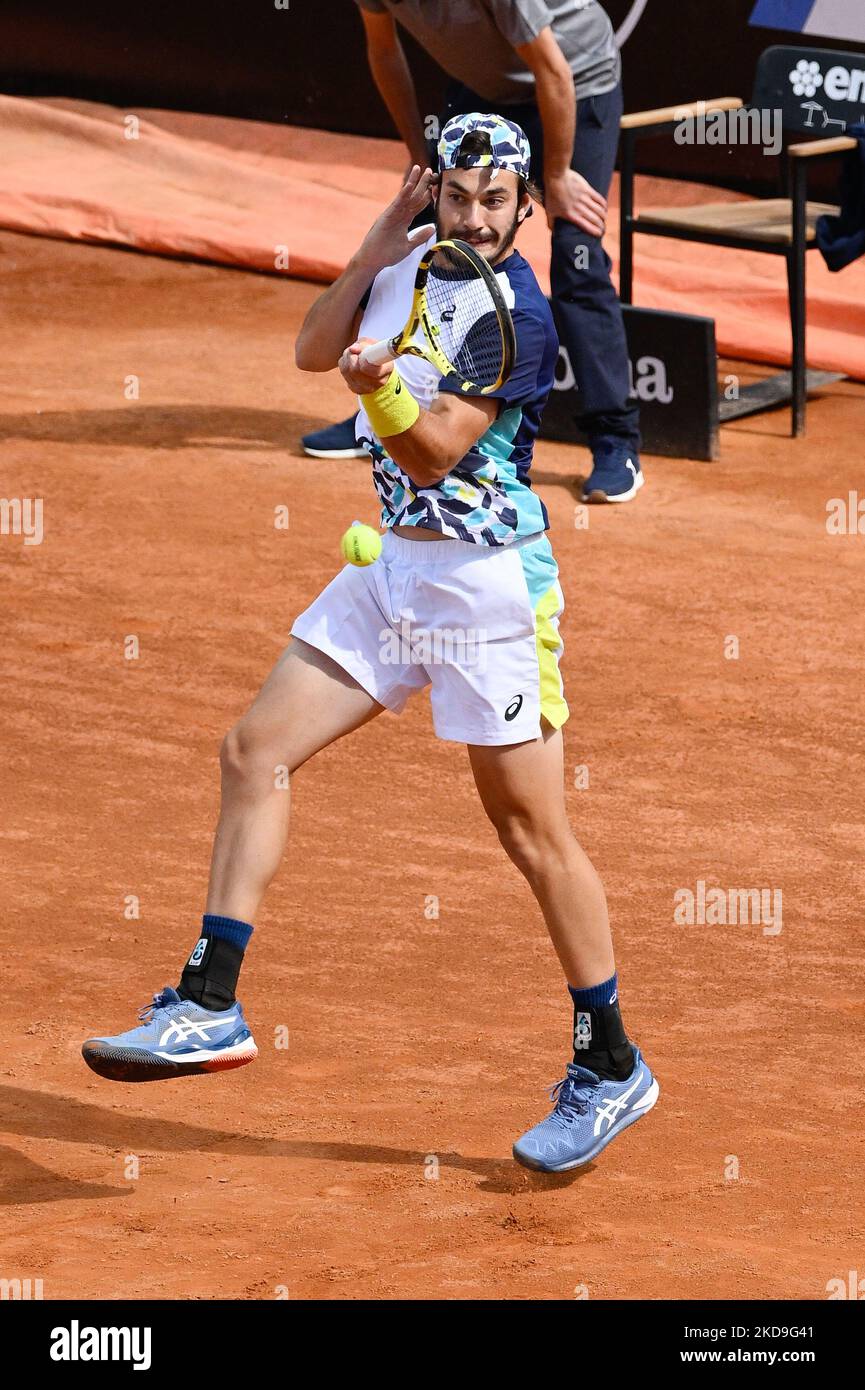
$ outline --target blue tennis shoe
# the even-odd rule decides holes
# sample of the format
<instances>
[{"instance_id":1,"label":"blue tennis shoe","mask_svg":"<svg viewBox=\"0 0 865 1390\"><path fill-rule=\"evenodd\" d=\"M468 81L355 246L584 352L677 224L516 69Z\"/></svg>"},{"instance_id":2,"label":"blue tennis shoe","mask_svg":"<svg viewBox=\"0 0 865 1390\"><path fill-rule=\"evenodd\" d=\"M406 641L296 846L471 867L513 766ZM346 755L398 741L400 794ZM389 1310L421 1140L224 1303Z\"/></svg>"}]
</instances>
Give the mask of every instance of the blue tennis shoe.
<instances>
[{"instance_id":1,"label":"blue tennis shoe","mask_svg":"<svg viewBox=\"0 0 865 1390\"><path fill-rule=\"evenodd\" d=\"M364 459L368 457L366 450L355 440L355 415L348 419L332 425L326 426L301 438L301 443L306 454L313 457L328 459Z\"/></svg>"},{"instance_id":2,"label":"blue tennis shoe","mask_svg":"<svg viewBox=\"0 0 865 1390\"><path fill-rule=\"evenodd\" d=\"M594 503L620 503L633 499L645 482L638 455L625 441L610 437L596 441L593 446L593 468L583 487L581 501Z\"/></svg>"},{"instance_id":3,"label":"blue tennis shoe","mask_svg":"<svg viewBox=\"0 0 865 1390\"><path fill-rule=\"evenodd\" d=\"M633 1047L634 1067L630 1076L621 1082L602 1079L586 1068L572 1063L567 1066L567 1075L550 1091L550 1098L556 1102L554 1110L547 1118L524 1134L513 1146L513 1157L525 1167L545 1172L563 1172L590 1162L619 1134L653 1107L659 1095L659 1086L637 1048Z\"/></svg>"},{"instance_id":4,"label":"blue tennis shoe","mask_svg":"<svg viewBox=\"0 0 865 1390\"><path fill-rule=\"evenodd\" d=\"M140 1026L120 1035L91 1037L83 1044L82 1054L88 1066L101 1077L117 1081L140 1082L203 1074L237 1068L253 1061L258 1051L238 1001L226 1010L212 1011L182 997L168 985L162 992L154 995L152 1003L139 1012Z\"/></svg>"}]
</instances>

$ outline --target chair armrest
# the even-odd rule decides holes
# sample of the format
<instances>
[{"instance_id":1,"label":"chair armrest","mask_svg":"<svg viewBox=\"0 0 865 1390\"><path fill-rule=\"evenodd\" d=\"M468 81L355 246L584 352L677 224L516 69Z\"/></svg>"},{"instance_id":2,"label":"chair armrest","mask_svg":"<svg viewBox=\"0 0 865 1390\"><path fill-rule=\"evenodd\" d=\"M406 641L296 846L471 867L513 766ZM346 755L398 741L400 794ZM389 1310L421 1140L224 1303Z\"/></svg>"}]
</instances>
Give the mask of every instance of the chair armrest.
<instances>
[{"instance_id":1,"label":"chair armrest","mask_svg":"<svg viewBox=\"0 0 865 1390\"><path fill-rule=\"evenodd\" d=\"M838 136L789 146L787 151L790 156L797 159L826 157L857 148L858 141L852 137Z\"/></svg>"},{"instance_id":2,"label":"chair armrest","mask_svg":"<svg viewBox=\"0 0 865 1390\"><path fill-rule=\"evenodd\" d=\"M703 116L715 111L741 109L744 104L741 98L724 97L707 101L701 100L624 115L621 119L620 129L631 131L641 131L678 123L683 120Z\"/></svg>"}]
</instances>

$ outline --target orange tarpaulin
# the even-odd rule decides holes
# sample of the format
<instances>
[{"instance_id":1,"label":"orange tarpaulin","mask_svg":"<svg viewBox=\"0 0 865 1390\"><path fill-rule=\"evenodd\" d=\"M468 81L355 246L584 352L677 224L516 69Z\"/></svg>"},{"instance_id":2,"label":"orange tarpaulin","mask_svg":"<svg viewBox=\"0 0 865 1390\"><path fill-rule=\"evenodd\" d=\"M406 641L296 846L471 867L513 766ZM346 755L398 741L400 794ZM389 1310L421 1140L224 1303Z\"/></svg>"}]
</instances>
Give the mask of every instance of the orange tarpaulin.
<instances>
[{"instance_id":1,"label":"orange tarpaulin","mask_svg":"<svg viewBox=\"0 0 865 1390\"><path fill-rule=\"evenodd\" d=\"M153 110L124 111L114 107L59 98L35 100L0 95L0 225L17 230L134 247L144 251L192 257L326 282L338 275L374 217L395 191L406 160L402 145L394 142L219 117ZM707 315L715 318L719 352L747 360L789 365L790 334L783 258L641 236L636 241L635 301L638 305ZM808 255L808 364L865 380L865 259L833 276L816 251ZM739 195L668 180L638 178L637 207L738 199ZM520 236L520 246L548 290L549 235L538 209ZM615 183L606 246L615 262L618 250Z\"/></svg>"}]
</instances>

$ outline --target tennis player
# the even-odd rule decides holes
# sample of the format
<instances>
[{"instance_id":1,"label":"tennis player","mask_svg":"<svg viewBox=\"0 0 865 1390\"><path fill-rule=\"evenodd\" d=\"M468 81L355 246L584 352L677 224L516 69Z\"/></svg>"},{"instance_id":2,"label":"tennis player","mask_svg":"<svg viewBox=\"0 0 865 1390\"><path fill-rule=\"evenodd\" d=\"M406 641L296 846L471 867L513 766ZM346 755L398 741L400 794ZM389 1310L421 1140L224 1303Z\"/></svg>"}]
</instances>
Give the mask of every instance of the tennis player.
<instances>
[{"instance_id":1,"label":"tennis player","mask_svg":"<svg viewBox=\"0 0 865 1390\"><path fill-rule=\"evenodd\" d=\"M415 165L400 192L373 226L342 275L310 309L295 346L298 366L311 371L338 369L361 403L356 432L369 453L386 531L380 558L365 568L347 565L293 624L291 641L251 707L222 743L222 804L202 930L175 988L166 987L141 1014L142 1026L121 1035L90 1037L82 1049L90 1068L109 1079L141 1082L223 1070L253 1061L257 1050L234 991L262 898L282 859L288 832L289 792L274 782L276 766L295 771L318 751L387 710L400 713L410 695L429 685L436 735L465 744L480 799L508 856L526 878L537 900L568 984L574 1010L573 1059L553 1093L553 1113L515 1142L513 1155L527 1167L557 1172L586 1163L656 1103L658 1084L623 1028L605 895L600 879L571 832L565 811L562 728L568 716L559 667L563 598L548 534L548 515L529 478L533 445L553 377L558 345L549 305L514 241L532 206L529 142L519 125L494 115L474 113L453 118L440 134L438 176ZM429 241L434 236L466 241L493 267L513 321L517 347L512 373L489 395L466 394L421 359L401 355L396 362L366 368L359 359L364 344L398 334L410 310L416 268ZM407 230L434 194L436 224Z\"/></svg>"},{"instance_id":2,"label":"tennis player","mask_svg":"<svg viewBox=\"0 0 865 1390\"><path fill-rule=\"evenodd\" d=\"M623 503L635 498L645 481L640 461L639 408L631 389L628 349L621 306L611 278L611 262L603 243L623 105L620 58L611 20L598 0L386 0L355 0L362 17L369 69L377 91L413 163L428 164L426 137L430 115L421 116L416 86L401 35L407 32L450 78L439 114L441 125L462 111L492 112L511 120L527 133L533 153L532 177L544 190L544 209L551 234L550 287L554 319L578 388L576 419L592 451L592 470L583 485L582 500L591 503ZM307 434L301 442L309 455L338 459L357 456L352 419Z\"/></svg>"}]
</instances>

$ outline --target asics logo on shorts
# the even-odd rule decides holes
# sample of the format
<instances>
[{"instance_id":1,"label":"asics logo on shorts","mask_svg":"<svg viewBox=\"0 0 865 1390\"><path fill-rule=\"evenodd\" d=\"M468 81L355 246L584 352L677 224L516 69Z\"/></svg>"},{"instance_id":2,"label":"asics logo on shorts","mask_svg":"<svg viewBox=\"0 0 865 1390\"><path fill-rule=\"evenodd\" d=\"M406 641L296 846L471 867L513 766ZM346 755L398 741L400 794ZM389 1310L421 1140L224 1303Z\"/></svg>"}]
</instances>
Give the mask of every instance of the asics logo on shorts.
<instances>
[{"instance_id":1,"label":"asics logo on shorts","mask_svg":"<svg viewBox=\"0 0 865 1390\"><path fill-rule=\"evenodd\" d=\"M160 1038L159 1046L164 1046L170 1041L187 1041L195 1035L205 1041L210 1041L207 1029L220 1027L225 1024L235 1023L237 1019L236 1014L229 1017L209 1020L193 1020L189 1018L172 1019Z\"/></svg>"},{"instance_id":2,"label":"asics logo on shorts","mask_svg":"<svg viewBox=\"0 0 865 1390\"><path fill-rule=\"evenodd\" d=\"M507 722L510 722L517 717L522 707L524 697L520 694L514 698L505 711L504 717Z\"/></svg>"}]
</instances>

